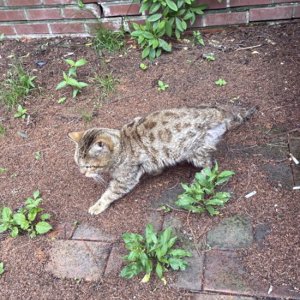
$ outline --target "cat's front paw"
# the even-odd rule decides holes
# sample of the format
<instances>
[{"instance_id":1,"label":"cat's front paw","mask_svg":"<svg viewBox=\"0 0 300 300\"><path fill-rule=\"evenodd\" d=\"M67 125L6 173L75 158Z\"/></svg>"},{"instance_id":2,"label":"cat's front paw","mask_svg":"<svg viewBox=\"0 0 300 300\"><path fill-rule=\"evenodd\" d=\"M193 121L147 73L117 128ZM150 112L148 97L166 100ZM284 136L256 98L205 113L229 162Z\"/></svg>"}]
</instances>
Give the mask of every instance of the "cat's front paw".
<instances>
[{"instance_id":1,"label":"cat's front paw","mask_svg":"<svg viewBox=\"0 0 300 300\"><path fill-rule=\"evenodd\" d=\"M96 205L91 206L88 211L91 215L97 215L103 212L108 206L109 205L98 204L94 204Z\"/></svg>"}]
</instances>

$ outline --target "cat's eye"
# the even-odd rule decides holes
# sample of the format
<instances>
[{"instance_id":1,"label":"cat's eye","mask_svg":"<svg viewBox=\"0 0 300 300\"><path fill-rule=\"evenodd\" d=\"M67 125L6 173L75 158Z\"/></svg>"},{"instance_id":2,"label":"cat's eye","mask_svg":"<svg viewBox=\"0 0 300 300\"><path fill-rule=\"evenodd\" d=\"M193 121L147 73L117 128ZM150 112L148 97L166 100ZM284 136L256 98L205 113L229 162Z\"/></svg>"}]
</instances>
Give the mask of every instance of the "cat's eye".
<instances>
[{"instance_id":1,"label":"cat's eye","mask_svg":"<svg viewBox=\"0 0 300 300\"><path fill-rule=\"evenodd\" d=\"M103 147L103 143L101 141L97 143L97 146L101 148Z\"/></svg>"}]
</instances>

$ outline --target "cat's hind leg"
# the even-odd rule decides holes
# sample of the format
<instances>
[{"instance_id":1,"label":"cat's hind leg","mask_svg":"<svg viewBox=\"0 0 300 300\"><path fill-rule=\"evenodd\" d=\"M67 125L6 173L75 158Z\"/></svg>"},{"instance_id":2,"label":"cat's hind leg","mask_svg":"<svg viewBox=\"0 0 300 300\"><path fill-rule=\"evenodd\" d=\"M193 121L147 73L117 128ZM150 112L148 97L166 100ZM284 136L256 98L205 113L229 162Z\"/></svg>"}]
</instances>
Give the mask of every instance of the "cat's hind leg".
<instances>
[{"instance_id":1,"label":"cat's hind leg","mask_svg":"<svg viewBox=\"0 0 300 300\"><path fill-rule=\"evenodd\" d=\"M138 184L141 177L143 173L139 167L134 171L130 170L126 176L122 176L115 178L111 180L107 189L102 195L100 199L92 206L89 209L89 214L96 215L101 213L108 208L111 203L119 199L128 193Z\"/></svg>"}]
</instances>

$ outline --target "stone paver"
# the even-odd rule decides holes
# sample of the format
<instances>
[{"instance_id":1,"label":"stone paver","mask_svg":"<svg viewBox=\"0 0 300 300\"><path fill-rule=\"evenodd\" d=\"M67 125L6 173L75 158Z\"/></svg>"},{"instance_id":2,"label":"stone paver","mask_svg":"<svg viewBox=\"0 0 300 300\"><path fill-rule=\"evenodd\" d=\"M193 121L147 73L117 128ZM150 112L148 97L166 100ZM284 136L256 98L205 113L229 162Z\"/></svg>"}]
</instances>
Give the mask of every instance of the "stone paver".
<instances>
[{"instance_id":1,"label":"stone paver","mask_svg":"<svg viewBox=\"0 0 300 300\"><path fill-rule=\"evenodd\" d=\"M271 232L271 229L270 225L262 223L257 225L254 231L254 238L255 242L259 244L259 246L262 246L263 244L263 242L266 238Z\"/></svg>"},{"instance_id":2,"label":"stone paver","mask_svg":"<svg viewBox=\"0 0 300 300\"><path fill-rule=\"evenodd\" d=\"M118 276L122 268L123 262L123 261L122 257L126 255L127 252L121 251L123 250L121 246L117 244L115 245L114 245L110 253L107 263L104 275L107 276Z\"/></svg>"},{"instance_id":3,"label":"stone paver","mask_svg":"<svg viewBox=\"0 0 300 300\"><path fill-rule=\"evenodd\" d=\"M170 205L174 207L176 207L175 202L177 199L178 195L182 193L183 191L183 187L182 189L181 185L176 185L176 186L163 192L158 199L157 199L152 203L153 207L157 208L163 205Z\"/></svg>"},{"instance_id":4,"label":"stone paver","mask_svg":"<svg viewBox=\"0 0 300 300\"><path fill-rule=\"evenodd\" d=\"M214 248L225 249L232 249L248 247L252 244L253 240L252 225L250 219L243 216L236 215L232 217L224 219L223 221L210 231L208 232L207 237L207 243L210 247Z\"/></svg>"},{"instance_id":5,"label":"stone paver","mask_svg":"<svg viewBox=\"0 0 300 300\"><path fill-rule=\"evenodd\" d=\"M55 229L48 234L49 237L53 239L71 239L75 230L77 225L74 223L61 223L57 225Z\"/></svg>"},{"instance_id":6,"label":"stone paver","mask_svg":"<svg viewBox=\"0 0 300 300\"><path fill-rule=\"evenodd\" d=\"M59 278L69 278L84 279L87 281L94 281L99 280L104 273L108 256L110 251L111 245L107 243L96 242L64 240L58 240L53 242L50 252L50 259L45 270L50 272L55 276Z\"/></svg>"},{"instance_id":7,"label":"stone paver","mask_svg":"<svg viewBox=\"0 0 300 300\"><path fill-rule=\"evenodd\" d=\"M117 238L104 232L100 229L98 228L92 227L86 224L80 224L75 231L72 238L74 240L80 240L99 241L110 242L114 242Z\"/></svg>"},{"instance_id":8,"label":"stone paver","mask_svg":"<svg viewBox=\"0 0 300 300\"><path fill-rule=\"evenodd\" d=\"M239 296L227 295L209 294L197 294L191 299L194 300L255 300L255 298L251 297Z\"/></svg>"}]
</instances>

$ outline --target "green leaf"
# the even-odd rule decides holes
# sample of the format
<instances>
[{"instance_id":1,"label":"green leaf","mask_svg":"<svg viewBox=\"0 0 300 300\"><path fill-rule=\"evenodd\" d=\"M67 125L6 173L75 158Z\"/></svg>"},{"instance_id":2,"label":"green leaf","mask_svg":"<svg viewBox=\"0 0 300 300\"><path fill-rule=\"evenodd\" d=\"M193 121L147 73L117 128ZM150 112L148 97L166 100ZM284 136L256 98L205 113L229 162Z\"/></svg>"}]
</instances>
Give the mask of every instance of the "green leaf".
<instances>
[{"instance_id":1,"label":"green leaf","mask_svg":"<svg viewBox=\"0 0 300 300\"><path fill-rule=\"evenodd\" d=\"M44 234L51 230L52 228L52 226L48 223L44 221L42 221L38 222L35 226L35 229L38 234Z\"/></svg>"},{"instance_id":2,"label":"green leaf","mask_svg":"<svg viewBox=\"0 0 300 300\"><path fill-rule=\"evenodd\" d=\"M75 88L72 93L72 97L75 98L79 92L79 89Z\"/></svg>"},{"instance_id":3,"label":"green leaf","mask_svg":"<svg viewBox=\"0 0 300 300\"><path fill-rule=\"evenodd\" d=\"M146 242L148 246L149 245L152 243L157 243L157 237L152 224L147 224L145 231Z\"/></svg>"},{"instance_id":4,"label":"green leaf","mask_svg":"<svg viewBox=\"0 0 300 300\"><path fill-rule=\"evenodd\" d=\"M146 47L143 51L142 54L142 59L143 59L149 56L150 51L150 47Z\"/></svg>"},{"instance_id":5,"label":"green leaf","mask_svg":"<svg viewBox=\"0 0 300 300\"><path fill-rule=\"evenodd\" d=\"M121 277L129 279L137 275L142 271L143 271L143 266L139 263L131 263L122 269L120 275Z\"/></svg>"},{"instance_id":6,"label":"green leaf","mask_svg":"<svg viewBox=\"0 0 300 300\"><path fill-rule=\"evenodd\" d=\"M51 215L47 213L43 214L40 216L41 217L39 218L43 221L47 220L51 218Z\"/></svg>"},{"instance_id":7,"label":"green leaf","mask_svg":"<svg viewBox=\"0 0 300 300\"><path fill-rule=\"evenodd\" d=\"M148 69L148 66L146 64L142 63L141 62L139 66L140 68L140 69L144 71Z\"/></svg>"},{"instance_id":8,"label":"green leaf","mask_svg":"<svg viewBox=\"0 0 300 300\"><path fill-rule=\"evenodd\" d=\"M172 36L172 26L171 22L167 21L165 27L166 34L170 37Z\"/></svg>"},{"instance_id":9,"label":"green leaf","mask_svg":"<svg viewBox=\"0 0 300 300\"><path fill-rule=\"evenodd\" d=\"M178 31L183 32L184 30L183 26L182 25L181 20L178 18L176 18L175 21L177 30L180 30Z\"/></svg>"},{"instance_id":10,"label":"green leaf","mask_svg":"<svg viewBox=\"0 0 300 300\"><path fill-rule=\"evenodd\" d=\"M140 8L140 12L142 13L149 9L150 5L150 4L144 2Z\"/></svg>"},{"instance_id":11,"label":"green leaf","mask_svg":"<svg viewBox=\"0 0 300 300\"><path fill-rule=\"evenodd\" d=\"M151 22L155 22L161 18L162 16L162 14L160 13L152 15L151 16L147 18L147 21Z\"/></svg>"},{"instance_id":12,"label":"green leaf","mask_svg":"<svg viewBox=\"0 0 300 300\"><path fill-rule=\"evenodd\" d=\"M158 262L157 261L156 269L156 273L160 279L163 277L163 269L162 265Z\"/></svg>"},{"instance_id":13,"label":"green leaf","mask_svg":"<svg viewBox=\"0 0 300 300\"><path fill-rule=\"evenodd\" d=\"M37 208L32 208L28 213L28 219L30 222L34 221L36 217L38 212L39 212L39 209Z\"/></svg>"},{"instance_id":14,"label":"green leaf","mask_svg":"<svg viewBox=\"0 0 300 300\"><path fill-rule=\"evenodd\" d=\"M65 102L67 98L66 97L62 97L58 99L57 103L61 104L65 103Z\"/></svg>"},{"instance_id":15,"label":"green leaf","mask_svg":"<svg viewBox=\"0 0 300 300\"><path fill-rule=\"evenodd\" d=\"M67 86L67 82L66 81L62 81L56 86L56 90L62 89L63 88Z\"/></svg>"},{"instance_id":16,"label":"green leaf","mask_svg":"<svg viewBox=\"0 0 300 300\"><path fill-rule=\"evenodd\" d=\"M172 256L177 257L186 257L188 256L189 257L193 255L189 252L183 249L175 249L173 250L172 250L168 253Z\"/></svg>"},{"instance_id":17,"label":"green leaf","mask_svg":"<svg viewBox=\"0 0 300 300\"><path fill-rule=\"evenodd\" d=\"M5 223L10 221L12 217L12 210L8 207L4 207L2 210L2 222L4 222Z\"/></svg>"},{"instance_id":18,"label":"green leaf","mask_svg":"<svg viewBox=\"0 0 300 300\"><path fill-rule=\"evenodd\" d=\"M28 229L29 225L29 222L27 220L25 215L21 213L17 213L13 215L13 220L14 218L15 223L21 227L21 229L25 230Z\"/></svg>"},{"instance_id":19,"label":"green leaf","mask_svg":"<svg viewBox=\"0 0 300 300\"><path fill-rule=\"evenodd\" d=\"M178 200L175 202L177 206L182 207L183 207L194 204L197 201L194 198L185 194L181 195L180 195Z\"/></svg>"},{"instance_id":20,"label":"green leaf","mask_svg":"<svg viewBox=\"0 0 300 300\"><path fill-rule=\"evenodd\" d=\"M70 77L74 76L72 77L77 77L76 68L75 67L71 67L68 71L68 76Z\"/></svg>"},{"instance_id":21,"label":"green leaf","mask_svg":"<svg viewBox=\"0 0 300 300\"><path fill-rule=\"evenodd\" d=\"M145 283L149 282L151 275L151 273L149 273L145 274L145 275L141 281L143 283Z\"/></svg>"},{"instance_id":22,"label":"green leaf","mask_svg":"<svg viewBox=\"0 0 300 300\"><path fill-rule=\"evenodd\" d=\"M211 216L217 215L220 213L218 211L211 206L206 206L206 209Z\"/></svg>"},{"instance_id":23,"label":"green leaf","mask_svg":"<svg viewBox=\"0 0 300 300\"><path fill-rule=\"evenodd\" d=\"M161 6L161 5L158 1L157 3L153 3L150 8L149 10L149 14L151 15L158 11Z\"/></svg>"},{"instance_id":24,"label":"green leaf","mask_svg":"<svg viewBox=\"0 0 300 300\"><path fill-rule=\"evenodd\" d=\"M10 234L11 236L12 237L14 238L18 236L19 232L19 231L18 227L14 226L14 228L13 226Z\"/></svg>"},{"instance_id":25,"label":"green leaf","mask_svg":"<svg viewBox=\"0 0 300 300\"><path fill-rule=\"evenodd\" d=\"M73 66L71 67L75 66L75 62L71 59L65 59L65 62L71 66Z\"/></svg>"},{"instance_id":26,"label":"green leaf","mask_svg":"<svg viewBox=\"0 0 300 300\"><path fill-rule=\"evenodd\" d=\"M0 274L1 276L4 272L5 271L4 264L3 262L0 262Z\"/></svg>"},{"instance_id":27,"label":"green leaf","mask_svg":"<svg viewBox=\"0 0 300 300\"><path fill-rule=\"evenodd\" d=\"M166 2L169 8L174 11L178 11L178 7L176 6L175 2L174 2L171 0L166 0Z\"/></svg>"},{"instance_id":28,"label":"green leaf","mask_svg":"<svg viewBox=\"0 0 300 300\"><path fill-rule=\"evenodd\" d=\"M82 58L83 59L78 59L80 60L76 61L74 66L76 67L85 66L83 65L87 64L87 60L86 60Z\"/></svg>"},{"instance_id":29,"label":"green leaf","mask_svg":"<svg viewBox=\"0 0 300 300\"><path fill-rule=\"evenodd\" d=\"M40 197L41 195L39 191L37 190L33 192L33 196L35 200L36 199Z\"/></svg>"},{"instance_id":30,"label":"green leaf","mask_svg":"<svg viewBox=\"0 0 300 300\"><path fill-rule=\"evenodd\" d=\"M126 244L134 243L138 243L138 244L144 241L144 240L143 236L139 235L140 234L130 233L124 233L122 236L125 243Z\"/></svg>"},{"instance_id":31,"label":"green leaf","mask_svg":"<svg viewBox=\"0 0 300 300\"><path fill-rule=\"evenodd\" d=\"M78 82L77 88L78 87L80 89L81 89L88 86L88 84L84 82Z\"/></svg>"},{"instance_id":32,"label":"green leaf","mask_svg":"<svg viewBox=\"0 0 300 300\"><path fill-rule=\"evenodd\" d=\"M174 270L185 270L187 266L187 262L186 262L183 260L179 258L171 257L169 260L170 267Z\"/></svg>"},{"instance_id":33,"label":"green leaf","mask_svg":"<svg viewBox=\"0 0 300 300\"><path fill-rule=\"evenodd\" d=\"M171 52L171 45L167 43L167 42L162 39L159 39L159 46L164 50L167 52Z\"/></svg>"},{"instance_id":34,"label":"green leaf","mask_svg":"<svg viewBox=\"0 0 300 300\"><path fill-rule=\"evenodd\" d=\"M7 231L9 226L7 225L9 224L0 224L0 233Z\"/></svg>"}]
</instances>

